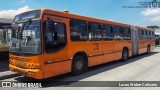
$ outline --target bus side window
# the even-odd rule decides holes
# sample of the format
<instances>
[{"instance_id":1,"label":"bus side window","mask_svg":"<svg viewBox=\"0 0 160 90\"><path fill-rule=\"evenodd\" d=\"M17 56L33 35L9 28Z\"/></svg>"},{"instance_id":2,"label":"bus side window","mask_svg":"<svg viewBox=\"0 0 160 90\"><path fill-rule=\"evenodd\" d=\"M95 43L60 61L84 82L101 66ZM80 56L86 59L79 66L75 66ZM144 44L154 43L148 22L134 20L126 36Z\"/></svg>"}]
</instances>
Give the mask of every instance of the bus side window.
<instances>
[{"instance_id":1,"label":"bus side window","mask_svg":"<svg viewBox=\"0 0 160 90\"><path fill-rule=\"evenodd\" d=\"M147 39L147 30L145 30L145 39Z\"/></svg>"},{"instance_id":2,"label":"bus side window","mask_svg":"<svg viewBox=\"0 0 160 90\"><path fill-rule=\"evenodd\" d=\"M112 25L109 25L105 24L107 25L102 25L102 29L103 31L102 32L103 40L113 40L113 30Z\"/></svg>"},{"instance_id":3,"label":"bus side window","mask_svg":"<svg viewBox=\"0 0 160 90\"><path fill-rule=\"evenodd\" d=\"M66 27L64 23L54 22L48 21L50 22L46 22L45 29L45 50L48 52L54 52L59 50L65 47L66 43L67 43L66 34Z\"/></svg>"},{"instance_id":4,"label":"bus side window","mask_svg":"<svg viewBox=\"0 0 160 90\"><path fill-rule=\"evenodd\" d=\"M152 31L150 31L151 33L151 39L153 39L153 35Z\"/></svg>"},{"instance_id":5,"label":"bus side window","mask_svg":"<svg viewBox=\"0 0 160 90\"><path fill-rule=\"evenodd\" d=\"M148 39L150 39L150 31L148 31Z\"/></svg>"},{"instance_id":6,"label":"bus side window","mask_svg":"<svg viewBox=\"0 0 160 90\"><path fill-rule=\"evenodd\" d=\"M145 32L145 39L148 39L148 34L147 30L145 30L146 34Z\"/></svg>"},{"instance_id":7,"label":"bus side window","mask_svg":"<svg viewBox=\"0 0 160 90\"><path fill-rule=\"evenodd\" d=\"M88 37L86 36L88 35L87 30L87 25L85 21L80 20L76 20L72 19L70 22L70 33L71 37L70 35L72 41L87 41Z\"/></svg>"},{"instance_id":8,"label":"bus side window","mask_svg":"<svg viewBox=\"0 0 160 90\"><path fill-rule=\"evenodd\" d=\"M156 32L152 31L152 39L155 39L155 33Z\"/></svg>"},{"instance_id":9,"label":"bus side window","mask_svg":"<svg viewBox=\"0 0 160 90\"><path fill-rule=\"evenodd\" d=\"M142 31L138 30L138 35L140 41L141 38L141 32Z\"/></svg>"},{"instance_id":10,"label":"bus side window","mask_svg":"<svg viewBox=\"0 0 160 90\"><path fill-rule=\"evenodd\" d=\"M55 37L58 42L66 42L67 41L66 34L66 27L64 23L56 23L55 30Z\"/></svg>"},{"instance_id":11,"label":"bus side window","mask_svg":"<svg viewBox=\"0 0 160 90\"><path fill-rule=\"evenodd\" d=\"M141 40L145 39L144 38L144 30L141 30Z\"/></svg>"},{"instance_id":12,"label":"bus side window","mask_svg":"<svg viewBox=\"0 0 160 90\"><path fill-rule=\"evenodd\" d=\"M130 40L131 38L130 34L131 36L130 32L130 28L124 27L123 28L124 32L123 30L123 39L126 40Z\"/></svg>"},{"instance_id":13,"label":"bus side window","mask_svg":"<svg viewBox=\"0 0 160 90\"><path fill-rule=\"evenodd\" d=\"M146 34L146 38L149 39L149 34L147 29Z\"/></svg>"},{"instance_id":14,"label":"bus side window","mask_svg":"<svg viewBox=\"0 0 160 90\"><path fill-rule=\"evenodd\" d=\"M88 24L89 36L89 40L94 41L98 41L102 40L102 35L101 28L101 24L97 23L95 23L89 22Z\"/></svg>"},{"instance_id":15,"label":"bus side window","mask_svg":"<svg viewBox=\"0 0 160 90\"><path fill-rule=\"evenodd\" d=\"M148 30L149 34L149 39L151 39L151 32L149 31Z\"/></svg>"},{"instance_id":16,"label":"bus side window","mask_svg":"<svg viewBox=\"0 0 160 90\"><path fill-rule=\"evenodd\" d=\"M143 39L144 41L146 37L146 33L144 29L143 31Z\"/></svg>"},{"instance_id":17,"label":"bus side window","mask_svg":"<svg viewBox=\"0 0 160 90\"><path fill-rule=\"evenodd\" d=\"M116 24L113 28L114 35L114 39L117 40L122 40L123 39L122 34L122 28L120 26L116 26Z\"/></svg>"},{"instance_id":18,"label":"bus side window","mask_svg":"<svg viewBox=\"0 0 160 90\"><path fill-rule=\"evenodd\" d=\"M48 42L53 41L53 37L54 29L53 31L54 27L54 26L52 22L48 21L46 21L45 24L45 33L46 31L45 36L45 41Z\"/></svg>"}]
</instances>

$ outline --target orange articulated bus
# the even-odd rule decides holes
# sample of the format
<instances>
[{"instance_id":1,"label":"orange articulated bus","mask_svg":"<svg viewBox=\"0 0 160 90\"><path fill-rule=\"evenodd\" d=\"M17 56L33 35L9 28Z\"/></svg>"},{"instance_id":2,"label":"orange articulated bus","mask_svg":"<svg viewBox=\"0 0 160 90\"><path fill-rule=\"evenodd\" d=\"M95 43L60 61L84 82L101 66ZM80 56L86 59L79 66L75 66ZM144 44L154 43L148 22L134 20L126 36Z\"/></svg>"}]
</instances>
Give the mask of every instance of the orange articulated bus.
<instances>
[{"instance_id":1,"label":"orange articulated bus","mask_svg":"<svg viewBox=\"0 0 160 90\"><path fill-rule=\"evenodd\" d=\"M48 9L42 9L30 11L17 15L14 19L12 26L12 35L10 49L10 62L9 66L11 71L19 73L26 76L38 79L42 79L51 77L66 73L71 72L75 75L82 74L89 67L109 62L113 61L118 60L126 61L129 57L143 53L148 53L155 48L154 30L150 29L121 23L99 19L83 16L71 14L67 11L62 12Z\"/></svg>"}]
</instances>

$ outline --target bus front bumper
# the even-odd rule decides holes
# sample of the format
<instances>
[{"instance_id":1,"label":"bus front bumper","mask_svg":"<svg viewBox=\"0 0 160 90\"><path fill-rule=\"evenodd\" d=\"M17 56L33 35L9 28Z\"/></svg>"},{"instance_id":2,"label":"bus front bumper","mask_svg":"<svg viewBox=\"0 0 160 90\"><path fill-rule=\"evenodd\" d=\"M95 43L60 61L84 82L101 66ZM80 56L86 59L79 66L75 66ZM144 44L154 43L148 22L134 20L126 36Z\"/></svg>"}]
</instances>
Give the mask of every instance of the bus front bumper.
<instances>
[{"instance_id":1,"label":"bus front bumper","mask_svg":"<svg viewBox=\"0 0 160 90\"><path fill-rule=\"evenodd\" d=\"M19 73L19 74L29 77L37 79L43 79L43 75L41 69L26 69L20 68L16 66L10 64L9 66L10 70L10 71Z\"/></svg>"}]
</instances>

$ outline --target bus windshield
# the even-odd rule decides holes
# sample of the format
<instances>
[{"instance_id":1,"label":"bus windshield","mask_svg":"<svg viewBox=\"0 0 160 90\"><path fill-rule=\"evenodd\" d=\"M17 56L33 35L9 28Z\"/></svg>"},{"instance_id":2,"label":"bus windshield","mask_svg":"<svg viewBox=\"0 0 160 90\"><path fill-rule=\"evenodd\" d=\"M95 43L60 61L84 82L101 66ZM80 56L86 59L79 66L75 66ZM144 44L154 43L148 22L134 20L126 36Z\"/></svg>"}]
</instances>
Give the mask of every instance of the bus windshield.
<instances>
[{"instance_id":1,"label":"bus windshield","mask_svg":"<svg viewBox=\"0 0 160 90\"><path fill-rule=\"evenodd\" d=\"M40 21L36 20L37 21L24 22L12 25L12 32L11 39L10 52L17 55L18 53L18 55L31 54L31 55L33 54L37 54L41 53L41 40L40 25Z\"/></svg>"}]
</instances>

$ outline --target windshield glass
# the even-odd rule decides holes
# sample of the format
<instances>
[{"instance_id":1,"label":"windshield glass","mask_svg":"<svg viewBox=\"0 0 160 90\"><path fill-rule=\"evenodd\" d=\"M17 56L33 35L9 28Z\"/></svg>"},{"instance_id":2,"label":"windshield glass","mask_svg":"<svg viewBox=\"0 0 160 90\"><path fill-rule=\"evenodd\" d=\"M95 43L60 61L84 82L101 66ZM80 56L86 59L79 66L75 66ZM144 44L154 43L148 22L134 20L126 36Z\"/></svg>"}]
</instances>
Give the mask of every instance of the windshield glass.
<instances>
[{"instance_id":1,"label":"windshield glass","mask_svg":"<svg viewBox=\"0 0 160 90\"><path fill-rule=\"evenodd\" d=\"M32 21L28 22L25 22L12 25L12 32L11 39L10 52L16 54L37 54L41 53L41 41L40 26L40 21Z\"/></svg>"},{"instance_id":2,"label":"windshield glass","mask_svg":"<svg viewBox=\"0 0 160 90\"><path fill-rule=\"evenodd\" d=\"M40 10L35 10L27 12L17 15L17 17L16 15L13 21L14 22L18 22L19 21L31 19L35 18L39 18L40 16Z\"/></svg>"}]
</instances>

